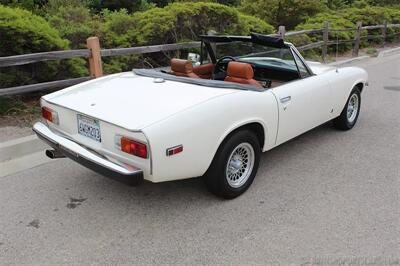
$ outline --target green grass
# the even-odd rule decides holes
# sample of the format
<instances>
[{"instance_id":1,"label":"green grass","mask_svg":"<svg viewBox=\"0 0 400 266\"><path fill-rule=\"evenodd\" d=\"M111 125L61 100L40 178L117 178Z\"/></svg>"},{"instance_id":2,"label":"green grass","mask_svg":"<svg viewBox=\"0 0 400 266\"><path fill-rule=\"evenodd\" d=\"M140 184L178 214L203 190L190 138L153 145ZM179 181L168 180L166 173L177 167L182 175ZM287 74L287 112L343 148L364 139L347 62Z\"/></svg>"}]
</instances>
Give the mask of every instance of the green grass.
<instances>
[{"instance_id":1,"label":"green grass","mask_svg":"<svg viewBox=\"0 0 400 266\"><path fill-rule=\"evenodd\" d=\"M26 110L26 106L24 102L18 97L0 97L0 114L1 116L8 115L17 115L22 113Z\"/></svg>"},{"instance_id":2,"label":"green grass","mask_svg":"<svg viewBox=\"0 0 400 266\"><path fill-rule=\"evenodd\" d=\"M368 48L366 51L366 53L370 56L374 57L378 56L378 50L374 48Z\"/></svg>"}]
</instances>

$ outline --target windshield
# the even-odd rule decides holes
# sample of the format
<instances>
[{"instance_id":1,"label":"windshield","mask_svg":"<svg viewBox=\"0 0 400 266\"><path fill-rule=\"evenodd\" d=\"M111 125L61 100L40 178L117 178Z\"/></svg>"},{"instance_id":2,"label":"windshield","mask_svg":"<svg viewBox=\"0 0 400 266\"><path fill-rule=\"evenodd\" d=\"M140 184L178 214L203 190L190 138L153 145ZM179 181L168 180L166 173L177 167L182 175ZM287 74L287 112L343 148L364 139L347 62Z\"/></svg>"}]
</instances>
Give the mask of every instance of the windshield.
<instances>
[{"instance_id":1,"label":"windshield","mask_svg":"<svg viewBox=\"0 0 400 266\"><path fill-rule=\"evenodd\" d=\"M262 67L283 68L292 70L297 72L297 67L290 48L277 48L265 46L257 44L250 42L241 42L237 42L221 43L216 44L216 57L221 58L225 56L231 56L239 61Z\"/></svg>"}]
</instances>

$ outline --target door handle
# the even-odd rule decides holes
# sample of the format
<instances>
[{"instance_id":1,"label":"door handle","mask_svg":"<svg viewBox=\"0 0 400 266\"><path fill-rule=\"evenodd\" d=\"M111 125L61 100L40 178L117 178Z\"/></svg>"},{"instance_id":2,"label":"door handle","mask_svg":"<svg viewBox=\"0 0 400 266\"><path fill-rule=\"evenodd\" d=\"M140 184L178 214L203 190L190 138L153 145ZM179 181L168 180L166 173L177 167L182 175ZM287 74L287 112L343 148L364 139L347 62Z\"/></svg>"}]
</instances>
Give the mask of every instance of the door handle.
<instances>
[{"instance_id":1,"label":"door handle","mask_svg":"<svg viewBox=\"0 0 400 266\"><path fill-rule=\"evenodd\" d=\"M283 104L288 102L291 101L291 96L286 96L288 97L280 98L280 102Z\"/></svg>"}]
</instances>

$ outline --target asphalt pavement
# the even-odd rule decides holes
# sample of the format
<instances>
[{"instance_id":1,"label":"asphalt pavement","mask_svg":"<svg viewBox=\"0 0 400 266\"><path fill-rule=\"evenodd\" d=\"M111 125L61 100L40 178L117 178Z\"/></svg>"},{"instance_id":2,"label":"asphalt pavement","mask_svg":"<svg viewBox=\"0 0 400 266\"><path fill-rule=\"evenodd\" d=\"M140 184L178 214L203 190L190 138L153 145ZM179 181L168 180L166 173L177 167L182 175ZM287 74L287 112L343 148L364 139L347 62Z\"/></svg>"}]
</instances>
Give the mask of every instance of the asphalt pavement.
<instances>
[{"instance_id":1,"label":"asphalt pavement","mask_svg":"<svg viewBox=\"0 0 400 266\"><path fill-rule=\"evenodd\" d=\"M263 155L258 175L250 189L241 197L228 201L219 199L208 193L200 179L156 184L147 183L138 187L129 187L98 175L67 159L61 159L16 174L0 177L0 265L85 265L100 264L104 265L159 264L189 265L206 264L241 265L289 264L298 265L336 265L341 264L400 265L400 55L356 63L370 73L370 87L364 90L361 115L356 127L348 132L337 131L328 124L319 127Z\"/></svg>"}]
</instances>

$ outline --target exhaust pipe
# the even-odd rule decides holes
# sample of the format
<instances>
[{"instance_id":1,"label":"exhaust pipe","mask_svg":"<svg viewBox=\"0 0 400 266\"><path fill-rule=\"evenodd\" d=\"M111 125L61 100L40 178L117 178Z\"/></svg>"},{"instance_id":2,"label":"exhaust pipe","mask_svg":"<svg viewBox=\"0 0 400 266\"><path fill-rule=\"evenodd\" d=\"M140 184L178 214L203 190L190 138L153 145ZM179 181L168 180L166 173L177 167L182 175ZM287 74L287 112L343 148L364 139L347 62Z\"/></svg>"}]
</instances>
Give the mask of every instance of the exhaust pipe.
<instances>
[{"instance_id":1,"label":"exhaust pipe","mask_svg":"<svg viewBox=\"0 0 400 266\"><path fill-rule=\"evenodd\" d=\"M60 151L56 150L46 150L45 154L50 158L53 159L61 158L65 158L65 154L64 156Z\"/></svg>"}]
</instances>

